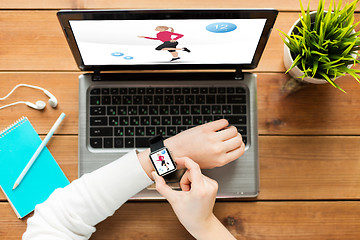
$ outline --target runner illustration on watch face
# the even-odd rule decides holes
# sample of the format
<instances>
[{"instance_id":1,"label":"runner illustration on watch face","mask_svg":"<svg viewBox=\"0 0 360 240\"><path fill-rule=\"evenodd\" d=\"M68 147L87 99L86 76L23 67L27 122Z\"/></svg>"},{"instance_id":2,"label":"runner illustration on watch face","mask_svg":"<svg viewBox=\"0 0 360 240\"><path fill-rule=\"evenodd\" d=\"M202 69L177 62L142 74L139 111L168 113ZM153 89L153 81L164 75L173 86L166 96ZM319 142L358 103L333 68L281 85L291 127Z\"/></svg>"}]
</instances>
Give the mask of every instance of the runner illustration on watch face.
<instances>
[{"instance_id":1,"label":"runner illustration on watch face","mask_svg":"<svg viewBox=\"0 0 360 240\"><path fill-rule=\"evenodd\" d=\"M176 171L176 165L172 157L171 156L170 151L164 146L163 139L161 136L155 136L149 140L150 144L151 152L149 156L154 168L159 176L163 176L173 172Z\"/></svg>"}]
</instances>

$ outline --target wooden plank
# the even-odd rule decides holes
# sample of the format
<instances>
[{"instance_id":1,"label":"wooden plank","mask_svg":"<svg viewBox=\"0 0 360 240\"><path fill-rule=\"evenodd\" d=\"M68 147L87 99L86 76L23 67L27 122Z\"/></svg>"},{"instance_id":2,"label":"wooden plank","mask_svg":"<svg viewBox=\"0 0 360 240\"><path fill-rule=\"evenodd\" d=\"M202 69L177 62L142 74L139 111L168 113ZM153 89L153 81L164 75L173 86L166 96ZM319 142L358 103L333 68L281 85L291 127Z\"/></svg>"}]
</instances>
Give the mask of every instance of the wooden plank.
<instances>
[{"instance_id":1,"label":"wooden plank","mask_svg":"<svg viewBox=\"0 0 360 240\"><path fill-rule=\"evenodd\" d=\"M301 90L289 95L283 93L281 89L288 79L287 75L276 73L259 73L257 81L258 89L258 110L259 130L260 134L318 135L360 135L360 126L358 122L360 115L359 109L360 99L360 85L352 78L348 76L338 80L338 84L349 92L345 94L328 84L320 85L312 84ZM46 134L60 113L65 112L67 116L58 133L65 134L78 134L78 76L81 72L65 73L36 73L0 73L0 97L5 96L16 84L23 83L41 86L56 96L59 102L57 109L53 109L49 105L42 111L37 111L22 104L1 110L0 119L0 130L24 115L29 118L39 134ZM47 102L47 96L38 90L23 88L18 88L8 99L1 101L1 105L23 100L34 102L41 100Z\"/></svg>"},{"instance_id":2,"label":"wooden plank","mask_svg":"<svg viewBox=\"0 0 360 240\"><path fill-rule=\"evenodd\" d=\"M56 16L56 11L2 11L0 17L2 24L2 36L0 48L1 55L0 62L0 70L6 71L41 70L51 71L62 70L78 70L61 29ZM273 31L258 67L255 71L282 72L286 71L283 65L283 44L278 32ZM280 13L274 28L283 30L287 32L298 17L298 13ZM360 14L356 14L356 18L360 21Z\"/></svg>"},{"instance_id":3,"label":"wooden plank","mask_svg":"<svg viewBox=\"0 0 360 240\"><path fill-rule=\"evenodd\" d=\"M243 202L239 203L231 202L216 202L214 210L215 214L237 239L354 239L358 239L360 232L360 202L336 202L316 201L314 202ZM150 203L146 202L126 203L111 217L97 225L97 230L91 238L104 240L111 239L170 239L192 239L191 237L178 221L169 204L165 202ZM18 220L7 203L0 203L0 234L4 239L11 240L20 239L26 228L26 220Z\"/></svg>"},{"instance_id":4,"label":"wooden plank","mask_svg":"<svg viewBox=\"0 0 360 240\"><path fill-rule=\"evenodd\" d=\"M180 2L175 0L171 1L158 0L152 1L141 0L137 1L120 1L100 0L102 1L94 0L52 0L48 1L34 0L30 2L25 0L3 0L0 4L0 9L61 9L69 8L73 9L80 8L90 8L97 9L95 8L132 9L144 9L149 8L153 9L188 8L198 8L202 9L205 5L208 8L274 8L283 11L299 11L300 7L298 0L259 0L255 1L217 0L208 1L202 0L195 1L185 0ZM310 8L314 11L317 7L317 1L311 1ZM351 2L351 0L344 0L343 6L347 2ZM308 1L304 0L303 3L307 7ZM327 7L331 0L326 0L326 5Z\"/></svg>"},{"instance_id":5,"label":"wooden plank","mask_svg":"<svg viewBox=\"0 0 360 240\"><path fill-rule=\"evenodd\" d=\"M360 199L360 177L359 173L360 161L360 137L340 137L318 136L299 137L295 136L260 136L259 140L260 164L260 191L259 200L275 200L342 199ZM77 178L77 161L78 157L77 136L55 136L50 142L48 146L54 157L58 162L69 179L71 181ZM4 194L0 193L0 200L5 200Z\"/></svg>"}]
</instances>

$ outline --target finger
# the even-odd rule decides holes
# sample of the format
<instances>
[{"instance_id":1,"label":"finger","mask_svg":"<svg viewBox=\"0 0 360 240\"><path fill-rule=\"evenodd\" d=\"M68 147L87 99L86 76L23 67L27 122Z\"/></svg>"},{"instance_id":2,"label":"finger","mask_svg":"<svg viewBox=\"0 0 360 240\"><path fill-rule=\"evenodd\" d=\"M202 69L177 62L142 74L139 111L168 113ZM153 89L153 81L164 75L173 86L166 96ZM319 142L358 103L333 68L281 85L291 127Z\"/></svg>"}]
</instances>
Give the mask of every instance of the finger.
<instances>
[{"instance_id":1,"label":"finger","mask_svg":"<svg viewBox=\"0 0 360 240\"><path fill-rule=\"evenodd\" d=\"M243 142L242 143L242 138L240 134L238 132L237 136L223 142L224 144L224 148L225 152L229 152L235 149L240 148Z\"/></svg>"},{"instance_id":2,"label":"finger","mask_svg":"<svg viewBox=\"0 0 360 240\"><path fill-rule=\"evenodd\" d=\"M184 158L185 167L188 169L189 173L189 177L188 178L191 183L191 188L199 188L203 187L204 182L203 181L202 174L199 165L189 158L185 157Z\"/></svg>"},{"instance_id":3,"label":"finger","mask_svg":"<svg viewBox=\"0 0 360 240\"><path fill-rule=\"evenodd\" d=\"M154 170L152 173L152 175L155 181L156 185L156 190L164 197L170 202L171 201L174 194L174 191L168 186L163 178L164 177L159 176Z\"/></svg>"},{"instance_id":4,"label":"finger","mask_svg":"<svg viewBox=\"0 0 360 240\"><path fill-rule=\"evenodd\" d=\"M175 160L177 169L181 169L185 168L185 165L184 158L176 158Z\"/></svg>"},{"instance_id":5,"label":"finger","mask_svg":"<svg viewBox=\"0 0 360 240\"><path fill-rule=\"evenodd\" d=\"M205 125L200 125L205 127L207 128L211 131L217 131L222 129L228 126L229 124L229 122L225 119L220 119L218 120L204 124Z\"/></svg>"},{"instance_id":6,"label":"finger","mask_svg":"<svg viewBox=\"0 0 360 240\"><path fill-rule=\"evenodd\" d=\"M221 130L216 133L219 137L220 139L224 141L228 140L237 136L238 134L237 128L234 126L229 126L227 127L222 130Z\"/></svg>"},{"instance_id":7,"label":"finger","mask_svg":"<svg viewBox=\"0 0 360 240\"><path fill-rule=\"evenodd\" d=\"M186 171L182 177L180 181L180 186L183 192L184 191L190 191L191 187L191 182L189 178L189 171Z\"/></svg>"},{"instance_id":8,"label":"finger","mask_svg":"<svg viewBox=\"0 0 360 240\"><path fill-rule=\"evenodd\" d=\"M226 155L227 163L228 163L235 160L243 155L245 151L245 145L243 142L239 149L238 148L226 153Z\"/></svg>"},{"instance_id":9,"label":"finger","mask_svg":"<svg viewBox=\"0 0 360 240\"><path fill-rule=\"evenodd\" d=\"M218 188L218 182L211 178L207 176L203 175L204 180L210 185L211 185L214 191L217 192Z\"/></svg>"}]
</instances>

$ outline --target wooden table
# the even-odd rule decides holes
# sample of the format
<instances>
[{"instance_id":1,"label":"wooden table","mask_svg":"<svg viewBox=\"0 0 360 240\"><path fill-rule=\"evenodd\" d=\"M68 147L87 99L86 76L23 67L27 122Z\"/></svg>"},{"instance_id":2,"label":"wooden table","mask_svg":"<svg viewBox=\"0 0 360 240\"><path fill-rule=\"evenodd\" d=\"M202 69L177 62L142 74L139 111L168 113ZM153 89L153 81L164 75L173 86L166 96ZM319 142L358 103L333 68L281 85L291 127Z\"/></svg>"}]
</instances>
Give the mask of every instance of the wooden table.
<instances>
[{"instance_id":1,"label":"wooden table","mask_svg":"<svg viewBox=\"0 0 360 240\"><path fill-rule=\"evenodd\" d=\"M283 93L282 87L290 76L284 74L283 58L283 45L277 31L273 31L258 68L253 71L258 74L258 92L260 163L260 195L255 199L244 201L217 201L214 212L222 222L238 239L360 239L360 84L350 77L345 77L337 82L348 94L343 93L329 85L310 85L292 94ZM71 54L56 17L56 11L60 9L115 8L277 8L280 12L274 28L287 31L299 15L299 4L297 0L257 0L253 1L227 0L185 0L179 1L147 0L127 1L93 0L31 0L1 0L0 5L0 97L4 96L14 86L19 83L38 85L47 89L59 99L58 109L53 109L48 105L44 111L33 110L23 105L1 110L0 115L0 130L23 115L28 116L37 131L43 138L61 112L65 112L67 117L48 146L50 150L70 180L77 179L78 103L78 77L80 73ZM192 239L178 221L167 202L131 202L125 204L114 216L99 224L92 239ZM20 239L26 227L26 218L20 221L12 210L4 195L0 192L0 240ZM1 105L20 100L36 101L40 99L46 101L48 97L36 90L23 88L18 90ZM357 7L356 19L360 21L360 6ZM311 9L316 9L317 1L312 0Z\"/></svg>"}]
</instances>

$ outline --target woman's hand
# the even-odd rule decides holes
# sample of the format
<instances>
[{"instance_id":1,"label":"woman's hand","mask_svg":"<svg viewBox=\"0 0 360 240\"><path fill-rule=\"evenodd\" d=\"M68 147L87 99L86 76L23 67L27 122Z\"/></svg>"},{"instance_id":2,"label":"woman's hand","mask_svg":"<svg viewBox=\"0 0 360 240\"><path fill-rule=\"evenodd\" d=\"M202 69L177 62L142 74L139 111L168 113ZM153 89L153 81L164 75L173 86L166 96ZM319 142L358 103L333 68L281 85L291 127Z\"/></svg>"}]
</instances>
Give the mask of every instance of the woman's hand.
<instances>
[{"instance_id":1,"label":"woman's hand","mask_svg":"<svg viewBox=\"0 0 360 240\"><path fill-rule=\"evenodd\" d=\"M238 132L236 127L232 126L228 127L228 121L224 119L221 119L216 121L211 122L198 126L192 128L182 132L170 138L165 140L165 146L167 146L171 152L174 158L183 157L188 157L200 165L200 168L204 169L208 169L222 166L240 157L245 152L245 145L242 141L242 137Z\"/></svg>"},{"instance_id":2,"label":"woman's hand","mask_svg":"<svg viewBox=\"0 0 360 240\"><path fill-rule=\"evenodd\" d=\"M216 181L203 175L198 164L188 158L177 158L176 162L178 166L188 168L182 178L180 184L182 191L176 191L167 186L163 178L159 176L153 171L152 174L156 183L156 188L159 193L168 200L182 225L197 239L221 239L235 239L214 215L213 213L213 209L215 202L218 185Z\"/></svg>"}]
</instances>

